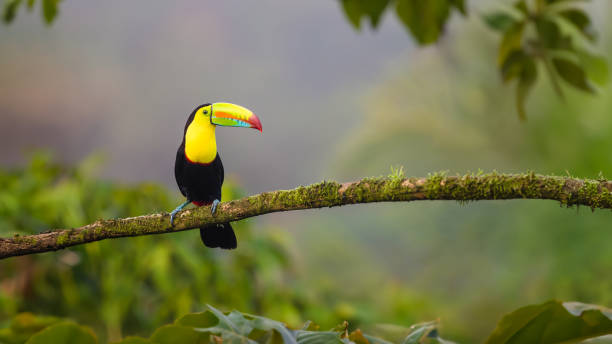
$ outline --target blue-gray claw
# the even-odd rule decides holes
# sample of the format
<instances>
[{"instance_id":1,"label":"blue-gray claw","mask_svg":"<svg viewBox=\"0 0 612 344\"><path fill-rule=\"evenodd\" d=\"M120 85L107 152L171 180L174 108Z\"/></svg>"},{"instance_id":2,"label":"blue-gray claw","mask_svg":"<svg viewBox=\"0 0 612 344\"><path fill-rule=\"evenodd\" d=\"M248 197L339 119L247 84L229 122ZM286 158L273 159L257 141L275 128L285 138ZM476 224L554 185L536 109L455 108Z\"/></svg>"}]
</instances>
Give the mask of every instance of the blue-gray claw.
<instances>
[{"instance_id":1,"label":"blue-gray claw","mask_svg":"<svg viewBox=\"0 0 612 344\"><path fill-rule=\"evenodd\" d=\"M172 228L174 224L173 225L174 218L176 214L190 203L192 202L188 200L187 201L180 205L170 213L170 223Z\"/></svg>"},{"instance_id":2,"label":"blue-gray claw","mask_svg":"<svg viewBox=\"0 0 612 344\"><path fill-rule=\"evenodd\" d=\"M170 224L172 228L174 225L173 223L175 215L179 211L175 210L170 213Z\"/></svg>"},{"instance_id":3,"label":"blue-gray claw","mask_svg":"<svg viewBox=\"0 0 612 344\"><path fill-rule=\"evenodd\" d=\"M214 215L216 211L217 207L220 202L218 199L215 199L212 204L211 209L211 215Z\"/></svg>"}]
</instances>

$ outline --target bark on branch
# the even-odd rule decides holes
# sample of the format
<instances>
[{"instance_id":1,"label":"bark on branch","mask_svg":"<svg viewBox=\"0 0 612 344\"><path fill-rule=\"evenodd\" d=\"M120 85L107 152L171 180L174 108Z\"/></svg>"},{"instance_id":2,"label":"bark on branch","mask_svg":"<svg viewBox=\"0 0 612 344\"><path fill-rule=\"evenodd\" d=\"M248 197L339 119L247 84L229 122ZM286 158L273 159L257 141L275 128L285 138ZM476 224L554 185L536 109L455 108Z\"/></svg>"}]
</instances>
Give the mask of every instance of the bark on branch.
<instances>
[{"instance_id":1,"label":"bark on branch","mask_svg":"<svg viewBox=\"0 0 612 344\"><path fill-rule=\"evenodd\" d=\"M0 259L9 257L57 250L76 245L113 238L175 232L197 228L206 224L229 222L275 212L330 207L361 203L430 200L452 200L463 201L521 199L542 199L555 200L566 206L583 205L595 208L612 209L612 181L602 180L584 180L567 177L544 176L534 174L506 175L493 173L480 175L450 176L435 174L425 178L368 178L348 183L324 182L294 189L268 192L220 204L214 218L210 213L210 206L186 210L177 214L174 227L170 227L168 213L154 214L122 219L102 220L79 228L55 230L37 235L17 236L10 238L0 238Z\"/></svg>"}]
</instances>

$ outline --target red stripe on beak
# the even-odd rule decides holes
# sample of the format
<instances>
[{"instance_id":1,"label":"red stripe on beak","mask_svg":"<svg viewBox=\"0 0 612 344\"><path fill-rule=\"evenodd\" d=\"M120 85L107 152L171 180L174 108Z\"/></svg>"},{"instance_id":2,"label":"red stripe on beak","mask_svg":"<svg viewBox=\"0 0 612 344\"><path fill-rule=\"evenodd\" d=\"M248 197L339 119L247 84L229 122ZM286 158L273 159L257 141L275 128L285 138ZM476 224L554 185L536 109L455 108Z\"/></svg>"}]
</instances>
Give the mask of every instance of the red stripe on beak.
<instances>
[{"instance_id":1,"label":"red stripe on beak","mask_svg":"<svg viewBox=\"0 0 612 344\"><path fill-rule=\"evenodd\" d=\"M251 128L254 128L262 132L262 127L261 123L259 119L256 115L252 114L254 115L250 117L252 118L249 118L248 123L251 124Z\"/></svg>"}]
</instances>

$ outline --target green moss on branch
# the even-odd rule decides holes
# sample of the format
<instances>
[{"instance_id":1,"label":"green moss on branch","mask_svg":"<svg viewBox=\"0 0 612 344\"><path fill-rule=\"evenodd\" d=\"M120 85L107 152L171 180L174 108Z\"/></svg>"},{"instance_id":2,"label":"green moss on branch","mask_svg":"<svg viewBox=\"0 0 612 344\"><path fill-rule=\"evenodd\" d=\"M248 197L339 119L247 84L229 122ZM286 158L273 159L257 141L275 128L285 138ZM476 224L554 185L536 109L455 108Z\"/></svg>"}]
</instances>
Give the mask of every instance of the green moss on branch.
<instances>
[{"instance_id":1,"label":"green moss on branch","mask_svg":"<svg viewBox=\"0 0 612 344\"><path fill-rule=\"evenodd\" d=\"M515 199L532 199L555 200L565 206L584 205L593 208L612 209L612 181L600 180L583 180L567 177L543 176L532 173L511 175L497 173L457 176L449 176L445 173L436 173L424 178L404 178L395 175L389 178L366 178L356 182L342 183L326 181L308 186L301 186L292 190L281 190L264 193L220 204L215 217L211 216L209 207L204 207L186 210L177 214L174 227L169 227L169 214L155 214L123 219L103 220L75 229L56 230L42 234L9 238L0 238L0 259L15 256L59 250L68 247L111 238L156 234L181 231L200 227L207 224L230 222L274 212L330 207L362 203L428 200L455 200L462 203L471 201Z\"/></svg>"}]
</instances>

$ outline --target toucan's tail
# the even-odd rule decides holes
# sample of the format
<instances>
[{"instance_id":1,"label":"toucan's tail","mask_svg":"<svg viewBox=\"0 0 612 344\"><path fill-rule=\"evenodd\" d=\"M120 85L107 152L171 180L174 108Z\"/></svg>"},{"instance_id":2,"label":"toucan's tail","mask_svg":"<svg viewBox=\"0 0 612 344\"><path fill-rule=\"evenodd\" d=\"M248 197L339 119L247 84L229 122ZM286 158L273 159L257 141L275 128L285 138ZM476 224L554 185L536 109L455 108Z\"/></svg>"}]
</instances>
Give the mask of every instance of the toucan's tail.
<instances>
[{"instance_id":1,"label":"toucan's tail","mask_svg":"<svg viewBox=\"0 0 612 344\"><path fill-rule=\"evenodd\" d=\"M219 247L223 249L235 249L237 246L237 240L233 229L229 223L225 223L221 224L214 224L200 228L200 233L201 239L205 246L213 248Z\"/></svg>"}]
</instances>

